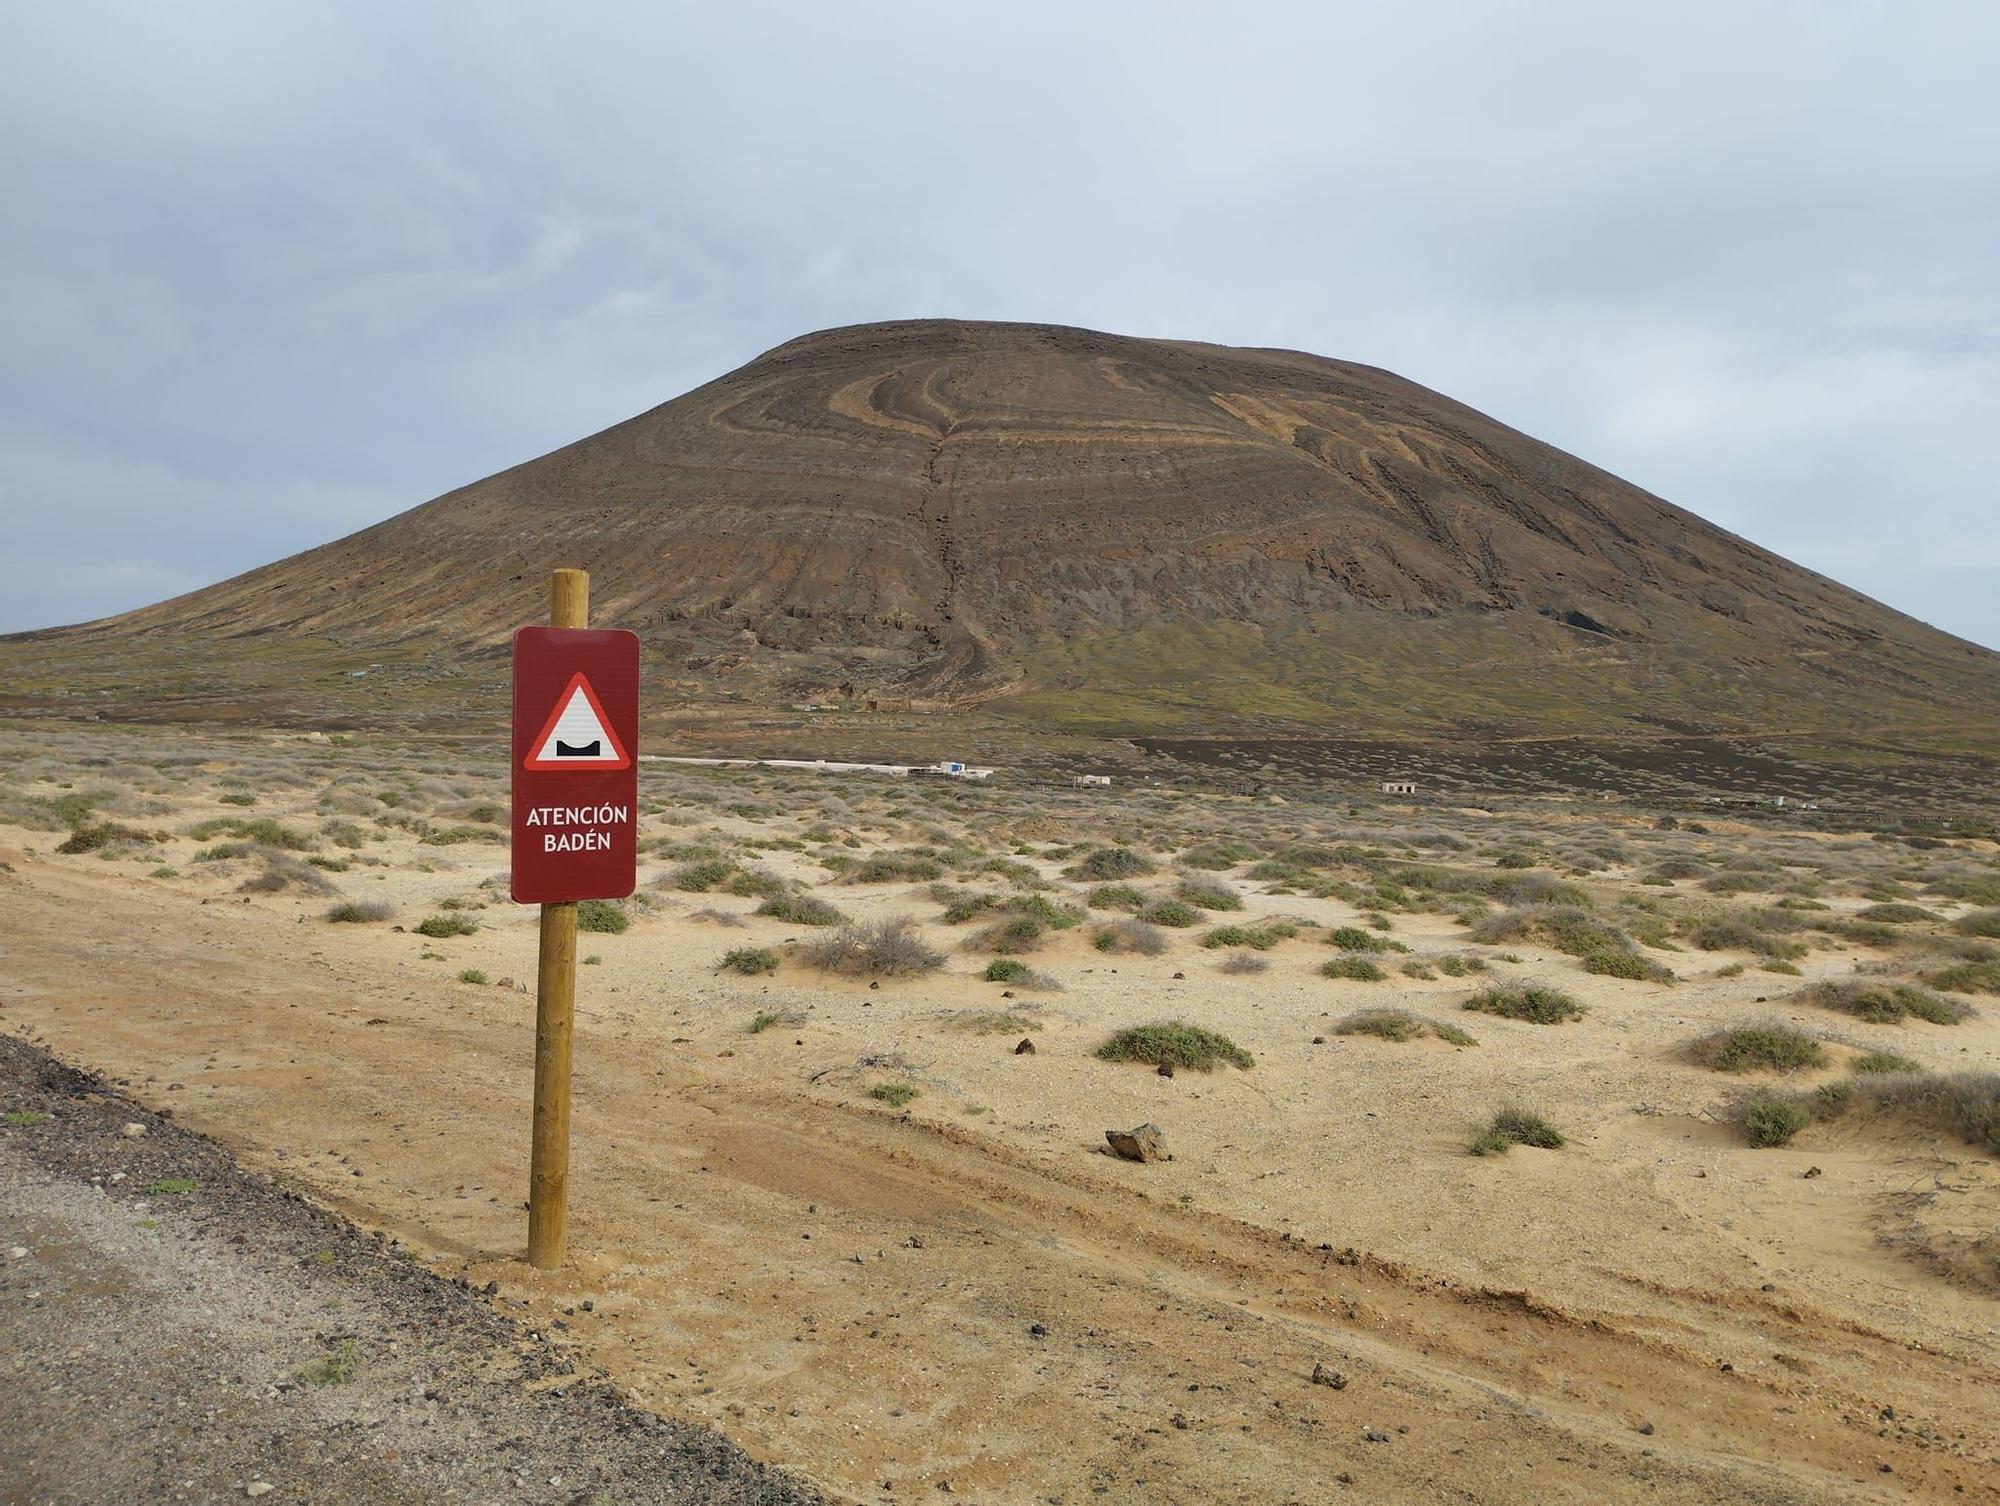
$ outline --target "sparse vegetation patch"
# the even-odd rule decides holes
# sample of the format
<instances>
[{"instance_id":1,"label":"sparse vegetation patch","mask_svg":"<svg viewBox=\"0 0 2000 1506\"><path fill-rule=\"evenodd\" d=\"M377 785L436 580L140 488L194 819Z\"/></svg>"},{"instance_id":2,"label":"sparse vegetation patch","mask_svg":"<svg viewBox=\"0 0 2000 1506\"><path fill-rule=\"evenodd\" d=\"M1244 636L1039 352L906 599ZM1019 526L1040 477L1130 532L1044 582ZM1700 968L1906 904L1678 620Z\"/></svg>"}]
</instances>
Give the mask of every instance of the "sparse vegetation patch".
<instances>
[{"instance_id":1,"label":"sparse vegetation patch","mask_svg":"<svg viewBox=\"0 0 2000 1506\"><path fill-rule=\"evenodd\" d=\"M1123 1029L1098 1048L1097 1055L1102 1059L1115 1062L1140 1062L1156 1066L1163 1065L1207 1072L1224 1063L1246 1069L1253 1065L1252 1055L1225 1036L1178 1020Z\"/></svg>"},{"instance_id":2,"label":"sparse vegetation patch","mask_svg":"<svg viewBox=\"0 0 2000 1506\"><path fill-rule=\"evenodd\" d=\"M1697 1061L1713 1069L1726 1072L1773 1071L1789 1072L1819 1067L1826 1062L1825 1050L1815 1038L1784 1024L1768 1024L1717 1031L1697 1042L1692 1050Z\"/></svg>"},{"instance_id":3,"label":"sparse vegetation patch","mask_svg":"<svg viewBox=\"0 0 2000 1506\"><path fill-rule=\"evenodd\" d=\"M1898 1024L1910 1017L1942 1025L1958 1024L1971 1017L1974 1010L1960 1002L1939 997L1928 990L1908 983L1853 978L1824 981L1810 986L1799 995L1803 1002L1844 1013L1872 1023Z\"/></svg>"},{"instance_id":4,"label":"sparse vegetation patch","mask_svg":"<svg viewBox=\"0 0 2000 1506\"><path fill-rule=\"evenodd\" d=\"M769 948L753 947L731 949L723 957L719 965L720 969L748 976L753 976L775 972L780 964L778 954Z\"/></svg>"},{"instance_id":5,"label":"sparse vegetation patch","mask_svg":"<svg viewBox=\"0 0 2000 1506\"><path fill-rule=\"evenodd\" d=\"M1541 1115L1518 1107L1508 1107L1496 1113L1488 1128L1471 1143L1469 1150L1475 1156L1506 1154L1515 1144L1546 1149L1560 1149L1566 1142L1564 1136Z\"/></svg>"},{"instance_id":6,"label":"sparse vegetation patch","mask_svg":"<svg viewBox=\"0 0 2000 1506\"><path fill-rule=\"evenodd\" d=\"M1583 1016L1585 1007L1568 993L1545 985L1531 984L1515 987L1494 985L1462 1003L1463 1009L1546 1025L1558 1024Z\"/></svg>"},{"instance_id":7,"label":"sparse vegetation patch","mask_svg":"<svg viewBox=\"0 0 2000 1506\"><path fill-rule=\"evenodd\" d=\"M847 925L832 934L803 944L798 955L803 963L823 971L852 976L898 977L930 973L943 965L944 955L924 942L912 918L901 916L863 924Z\"/></svg>"}]
</instances>

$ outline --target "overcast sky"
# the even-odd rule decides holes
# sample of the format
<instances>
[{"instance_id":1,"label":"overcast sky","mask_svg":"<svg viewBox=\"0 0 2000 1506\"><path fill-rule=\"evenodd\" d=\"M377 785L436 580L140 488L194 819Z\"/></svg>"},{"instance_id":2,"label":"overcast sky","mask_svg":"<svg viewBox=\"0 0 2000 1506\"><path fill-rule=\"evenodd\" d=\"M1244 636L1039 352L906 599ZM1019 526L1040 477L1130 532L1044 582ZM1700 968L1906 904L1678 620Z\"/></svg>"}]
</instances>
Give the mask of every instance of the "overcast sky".
<instances>
[{"instance_id":1,"label":"overcast sky","mask_svg":"<svg viewBox=\"0 0 2000 1506\"><path fill-rule=\"evenodd\" d=\"M811 328L924 315L1063 322L1134 334L1293 347L1394 368L1945 629L2000 646L2000 127L2000 6L1967 4L1531 5L810 4L60 3L0 3L0 631L77 620L147 603L330 539L648 408Z\"/></svg>"}]
</instances>

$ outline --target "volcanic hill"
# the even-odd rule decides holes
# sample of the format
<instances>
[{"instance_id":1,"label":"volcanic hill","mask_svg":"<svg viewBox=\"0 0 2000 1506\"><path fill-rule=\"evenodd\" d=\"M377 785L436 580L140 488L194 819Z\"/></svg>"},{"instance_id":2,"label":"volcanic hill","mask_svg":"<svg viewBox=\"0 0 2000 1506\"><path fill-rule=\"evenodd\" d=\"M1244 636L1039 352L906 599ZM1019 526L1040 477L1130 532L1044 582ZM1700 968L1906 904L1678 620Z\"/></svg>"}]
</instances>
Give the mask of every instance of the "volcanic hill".
<instances>
[{"instance_id":1,"label":"volcanic hill","mask_svg":"<svg viewBox=\"0 0 2000 1506\"><path fill-rule=\"evenodd\" d=\"M101 622L34 636L48 653L193 643L319 644L362 658L421 646L492 667L512 627L541 617L548 568L572 563L594 574L594 621L642 634L650 689L685 705L902 705L1075 733L1495 737L1558 735L1952 733L1990 722L2000 703L2000 656L1927 627L1460 404L1386 371L1300 353L1130 338L1059 327L926 320L839 329L802 337L660 407L343 539L189 595Z\"/></svg>"}]
</instances>

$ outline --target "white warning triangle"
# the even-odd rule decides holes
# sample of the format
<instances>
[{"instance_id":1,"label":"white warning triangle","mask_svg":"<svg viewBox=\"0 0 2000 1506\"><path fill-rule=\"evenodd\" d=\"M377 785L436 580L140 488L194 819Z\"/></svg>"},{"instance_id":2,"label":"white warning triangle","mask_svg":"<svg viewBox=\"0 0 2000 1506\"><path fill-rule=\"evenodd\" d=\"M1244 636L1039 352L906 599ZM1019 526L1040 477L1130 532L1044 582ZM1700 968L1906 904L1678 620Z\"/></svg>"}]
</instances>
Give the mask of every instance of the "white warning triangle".
<instances>
[{"instance_id":1,"label":"white warning triangle","mask_svg":"<svg viewBox=\"0 0 2000 1506\"><path fill-rule=\"evenodd\" d=\"M623 769L630 765L629 755L617 738L584 672L573 675L532 747L523 767L539 771L572 768Z\"/></svg>"}]
</instances>

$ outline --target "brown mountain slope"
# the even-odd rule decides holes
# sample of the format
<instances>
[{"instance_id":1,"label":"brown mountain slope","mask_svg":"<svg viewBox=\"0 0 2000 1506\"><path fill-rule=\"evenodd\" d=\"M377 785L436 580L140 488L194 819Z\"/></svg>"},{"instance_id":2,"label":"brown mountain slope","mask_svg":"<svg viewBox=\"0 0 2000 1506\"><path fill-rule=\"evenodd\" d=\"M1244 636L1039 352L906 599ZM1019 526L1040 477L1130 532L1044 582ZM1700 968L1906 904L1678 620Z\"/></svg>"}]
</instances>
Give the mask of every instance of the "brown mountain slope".
<instances>
[{"instance_id":1,"label":"brown mountain slope","mask_svg":"<svg viewBox=\"0 0 2000 1506\"><path fill-rule=\"evenodd\" d=\"M597 620L640 630L655 670L692 702L726 696L773 704L852 693L994 707L997 713L1082 730L1609 731L1633 721L1758 729L1957 723L2000 705L2000 657L1921 625L1444 397L1386 372L1298 353L1133 339L1057 327L920 321L836 330L801 338L650 412L341 540L208 589L65 634L329 637L351 647L409 639L489 647L538 614L546 569L567 562L594 572Z\"/></svg>"}]
</instances>

